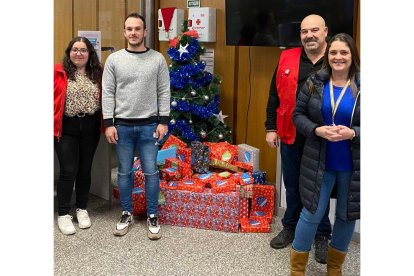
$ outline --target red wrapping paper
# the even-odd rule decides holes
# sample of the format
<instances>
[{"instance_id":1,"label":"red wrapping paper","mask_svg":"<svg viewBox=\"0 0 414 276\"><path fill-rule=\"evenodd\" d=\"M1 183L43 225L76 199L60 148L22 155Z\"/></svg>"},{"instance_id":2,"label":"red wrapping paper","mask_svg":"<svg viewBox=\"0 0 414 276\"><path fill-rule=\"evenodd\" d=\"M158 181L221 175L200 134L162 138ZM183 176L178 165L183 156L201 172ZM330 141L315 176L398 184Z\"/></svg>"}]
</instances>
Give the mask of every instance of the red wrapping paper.
<instances>
[{"instance_id":1,"label":"red wrapping paper","mask_svg":"<svg viewBox=\"0 0 414 276\"><path fill-rule=\"evenodd\" d=\"M243 218L241 219L240 220L240 224L241 232L246 233L250 232L259 233L269 233L270 231L270 226L268 222L265 218L253 218L255 219L249 218Z\"/></svg>"},{"instance_id":2,"label":"red wrapping paper","mask_svg":"<svg viewBox=\"0 0 414 276\"><path fill-rule=\"evenodd\" d=\"M256 184L258 185L253 185L253 189L252 208L251 207L252 212L259 211L264 212L272 217L273 217L274 211L274 204L275 206L274 197L274 186L272 185L266 185Z\"/></svg>"},{"instance_id":3,"label":"red wrapping paper","mask_svg":"<svg viewBox=\"0 0 414 276\"><path fill-rule=\"evenodd\" d=\"M214 193L218 193L231 192L236 190L236 185L232 179L227 179L225 180L218 180L214 181L211 185L213 194Z\"/></svg>"},{"instance_id":4,"label":"red wrapping paper","mask_svg":"<svg viewBox=\"0 0 414 276\"><path fill-rule=\"evenodd\" d=\"M249 212L249 199L245 198L241 199L240 200L240 218L248 218Z\"/></svg>"},{"instance_id":5,"label":"red wrapping paper","mask_svg":"<svg viewBox=\"0 0 414 276\"><path fill-rule=\"evenodd\" d=\"M252 172L253 170L253 166L247 163L242 162L238 161L234 161L233 164L239 168L240 168L246 171Z\"/></svg>"},{"instance_id":6,"label":"red wrapping paper","mask_svg":"<svg viewBox=\"0 0 414 276\"><path fill-rule=\"evenodd\" d=\"M179 147L177 150L177 159L186 163L191 164L191 148L185 148Z\"/></svg>"},{"instance_id":7,"label":"red wrapping paper","mask_svg":"<svg viewBox=\"0 0 414 276\"><path fill-rule=\"evenodd\" d=\"M178 183L178 190L184 190L196 192L203 192L204 190L204 185L196 180L183 180Z\"/></svg>"},{"instance_id":8,"label":"red wrapping paper","mask_svg":"<svg viewBox=\"0 0 414 276\"><path fill-rule=\"evenodd\" d=\"M230 232L238 232L239 224L239 209L240 207L238 194L234 192L229 193L213 194L209 188L199 194L191 191L178 190L174 191L170 190L166 190L164 194L165 198L165 205L159 207L159 214L158 216L160 224L169 224L179 226L199 228Z\"/></svg>"},{"instance_id":9,"label":"red wrapping paper","mask_svg":"<svg viewBox=\"0 0 414 276\"><path fill-rule=\"evenodd\" d=\"M207 142L203 144L209 145L210 149L210 159L215 159L227 162L231 164L235 160L237 160L238 156L238 149L237 145L231 145L230 143L226 142L213 143L211 142Z\"/></svg>"},{"instance_id":10,"label":"red wrapping paper","mask_svg":"<svg viewBox=\"0 0 414 276\"><path fill-rule=\"evenodd\" d=\"M180 148L185 148L187 147L186 143L182 141L174 135L170 134L166 141L162 147L161 149L165 149L173 146L174 147Z\"/></svg>"}]
</instances>

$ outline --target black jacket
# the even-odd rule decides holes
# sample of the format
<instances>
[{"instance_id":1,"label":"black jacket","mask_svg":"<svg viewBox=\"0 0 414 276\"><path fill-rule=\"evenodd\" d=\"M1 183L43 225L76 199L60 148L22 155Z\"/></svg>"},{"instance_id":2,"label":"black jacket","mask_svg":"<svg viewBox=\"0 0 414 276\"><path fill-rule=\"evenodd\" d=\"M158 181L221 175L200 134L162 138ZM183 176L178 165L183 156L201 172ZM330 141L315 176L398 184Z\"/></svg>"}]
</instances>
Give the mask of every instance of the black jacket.
<instances>
[{"instance_id":1,"label":"black jacket","mask_svg":"<svg viewBox=\"0 0 414 276\"><path fill-rule=\"evenodd\" d=\"M320 137L315 135L314 130L318 127L324 125L321 108L322 104L324 84L328 81L329 77L326 70L321 70L309 77L308 81L313 83L316 89L317 93L311 94L308 87L308 82L303 86L299 94L293 116L294 123L298 131L305 135L306 139L304 150L301 163L300 176L300 194L302 203L311 213L315 213L318 205L320 190L325 168L326 144L326 140ZM355 82L358 91L353 114L351 121L351 126L355 131L356 136L352 139L351 144L352 160L353 164L352 179L349 187L347 216L348 220L356 220L360 218L360 76L358 72Z\"/></svg>"}]
</instances>

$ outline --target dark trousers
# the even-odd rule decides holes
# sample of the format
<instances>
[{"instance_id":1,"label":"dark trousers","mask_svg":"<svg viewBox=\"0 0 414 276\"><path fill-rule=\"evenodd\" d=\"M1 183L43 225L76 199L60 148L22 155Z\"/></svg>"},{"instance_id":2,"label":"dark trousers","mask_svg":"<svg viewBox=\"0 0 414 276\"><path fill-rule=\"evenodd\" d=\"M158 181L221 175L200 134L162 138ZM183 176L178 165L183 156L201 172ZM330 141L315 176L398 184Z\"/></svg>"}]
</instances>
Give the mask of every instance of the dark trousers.
<instances>
[{"instance_id":1,"label":"dark trousers","mask_svg":"<svg viewBox=\"0 0 414 276\"><path fill-rule=\"evenodd\" d=\"M68 214L70 210L70 203L74 185L75 183L76 201L76 208L86 209L87 205L89 192L91 184L91 170L93 159L100 137L100 112L96 112L95 114L82 117L63 117L62 134L59 142L55 136L54 147L57 154L60 166L60 175L57 188L58 210L59 216Z\"/></svg>"},{"instance_id":2,"label":"dark trousers","mask_svg":"<svg viewBox=\"0 0 414 276\"><path fill-rule=\"evenodd\" d=\"M303 207L300 197L299 190L299 182L301 158L303 153L303 147L296 142L291 145L281 142L280 147L283 179L286 190L286 199L287 207L282 221L283 227L294 231L299 220L300 214ZM324 216L318 226L316 235L330 236L331 232L331 225L328 217L330 208L328 203Z\"/></svg>"}]
</instances>

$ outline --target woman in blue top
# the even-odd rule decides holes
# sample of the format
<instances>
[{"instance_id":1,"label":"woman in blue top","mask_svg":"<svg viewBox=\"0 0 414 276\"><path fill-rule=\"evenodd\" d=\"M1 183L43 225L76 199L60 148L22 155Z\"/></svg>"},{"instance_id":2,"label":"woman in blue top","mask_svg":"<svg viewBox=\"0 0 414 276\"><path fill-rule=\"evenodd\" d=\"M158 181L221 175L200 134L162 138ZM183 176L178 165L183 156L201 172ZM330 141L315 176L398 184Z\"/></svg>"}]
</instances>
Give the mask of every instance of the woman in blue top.
<instances>
[{"instance_id":1,"label":"woman in blue top","mask_svg":"<svg viewBox=\"0 0 414 276\"><path fill-rule=\"evenodd\" d=\"M360 78L360 61L353 39L347 34L342 33L334 36L328 43L324 58L324 63L322 69L310 77L299 93L293 118L297 130L306 135L306 141L301 163L300 178L300 192L303 208L296 229L291 251L291 275L304 275L309 253L319 223L328 205L332 191L336 192L337 198L336 215L332 235L332 240L328 249L327 265L328 275L342 275L341 270L355 227L355 220L359 219L360 205Z\"/></svg>"}]
</instances>

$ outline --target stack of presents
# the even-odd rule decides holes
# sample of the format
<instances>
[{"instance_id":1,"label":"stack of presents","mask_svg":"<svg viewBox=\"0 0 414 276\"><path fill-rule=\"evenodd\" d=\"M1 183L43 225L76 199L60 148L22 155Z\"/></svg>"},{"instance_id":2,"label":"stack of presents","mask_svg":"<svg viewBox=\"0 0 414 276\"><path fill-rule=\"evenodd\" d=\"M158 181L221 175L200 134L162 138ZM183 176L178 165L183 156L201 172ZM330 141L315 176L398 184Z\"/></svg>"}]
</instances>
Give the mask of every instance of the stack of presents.
<instances>
[{"instance_id":1,"label":"stack of presents","mask_svg":"<svg viewBox=\"0 0 414 276\"><path fill-rule=\"evenodd\" d=\"M259 150L246 144L232 145L226 142L213 143L193 141L189 146L175 136L170 135L159 152L157 160L160 168L160 186L159 211L158 216L160 224L168 224L178 226L199 228L230 232L270 232L270 225L273 219L275 198L274 197L274 186L265 184L266 172L259 170ZM135 215L145 214L146 209L144 176L141 169L139 158L134 163L133 169L134 173L133 206ZM118 189L115 185L113 192L115 198L120 198Z\"/></svg>"}]
</instances>

